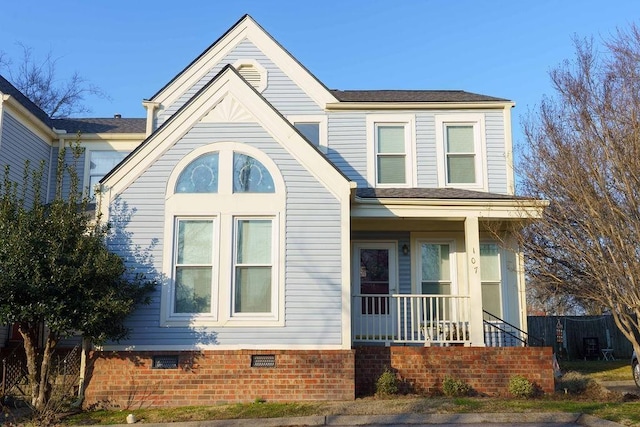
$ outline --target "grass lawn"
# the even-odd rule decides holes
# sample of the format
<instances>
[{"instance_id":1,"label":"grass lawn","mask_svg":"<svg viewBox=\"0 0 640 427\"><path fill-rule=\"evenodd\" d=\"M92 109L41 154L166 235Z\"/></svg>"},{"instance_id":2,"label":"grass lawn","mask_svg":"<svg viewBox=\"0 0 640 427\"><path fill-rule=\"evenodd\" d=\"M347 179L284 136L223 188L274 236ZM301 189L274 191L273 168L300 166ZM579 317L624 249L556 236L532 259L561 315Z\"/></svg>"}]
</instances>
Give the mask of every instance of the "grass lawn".
<instances>
[{"instance_id":1,"label":"grass lawn","mask_svg":"<svg viewBox=\"0 0 640 427\"><path fill-rule=\"evenodd\" d=\"M619 395L609 393L592 384L584 393L577 395L558 393L531 399L520 399L477 397L454 398L436 397L402 396L387 398L371 397L344 402L277 403L260 402L199 407L191 407L83 412L66 417L61 423L65 425L94 424L119 424L126 423L126 416L130 413L135 414L137 419L145 423L160 422L193 421L219 419L287 417L315 415L360 415L414 413L435 413L562 412L583 413L618 422L624 425L640 427L640 401L624 399ZM561 363L562 372L575 371L588 378L603 381L631 380L631 372L628 361L574 361Z\"/></svg>"}]
</instances>

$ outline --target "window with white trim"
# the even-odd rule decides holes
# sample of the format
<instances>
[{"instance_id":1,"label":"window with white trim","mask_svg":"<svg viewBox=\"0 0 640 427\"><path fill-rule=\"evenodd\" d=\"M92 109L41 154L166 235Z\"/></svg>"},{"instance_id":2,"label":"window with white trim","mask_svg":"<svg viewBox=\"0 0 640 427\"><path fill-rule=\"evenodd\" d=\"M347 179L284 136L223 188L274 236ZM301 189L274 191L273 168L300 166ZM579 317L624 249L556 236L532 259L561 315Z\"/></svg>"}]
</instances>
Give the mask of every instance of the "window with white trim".
<instances>
[{"instance_id":1,"label":"window with white trim","mask_svg":"<svg viewBox=\"0 0 640 427\"><path fill-rule=\"evenodd\" d=\"M214 273L213 261L214 257L214 219L200 218L177 218L176 222L175 263L174 278L175 282L172 309L173 314L211 313L214 305L213 297L216 293L213 285Z\"/></svg>"},{"instance_id":2,"label":"window with white trim","mask_svg":"<svg viewBox=\"0 0 640 427\"><path fill-rule=\"evenodd\" d=\"M367 143L368 147L367 176L370 186L375 187L415 187L416 175L414 160L415 143L414 124L414 117L409 115L367 115Z\"/></svg>"},{"instance_id":3,"label":"window with white trim","mask_svg":"<svg viewBox=\"0 0 640 427\"><path fill-rule=\"evenodd\" d=\"M438 243L420 242L420 249L421 281L421 294L449 295L452 293L451 268L451 261L450 263L451 251L450 244L446 243Z\"/></svg>"},{"instance_id":4,"label":"window with white trim","mask_svg":"<svg viewBox=\"0 0 640 427\"><path fill-rule=\"evenodd\" d=\"M273 220L269 218L236 218L235 223L234 287L233 291L234 303L233 315L260 313L271 313L272 298L273 296L272 285L274 281L273 274Z\"/></svg>"},{"instance_id":5,"label":"window with white trim","mask_svg":"<svg viewBox=\"0 0 640 427\"><path fill-rule=\"evenodd\" d=\"M327 137L327 117L323 115L296 115L294 116L288 116L288 119L301 134L313 145L325 151L328 144Z\"/></svg>"},{"instance_id":6,"label":"window with white trim","mask_svg":"<svg viewBox=\"0 0 640 427\"><path fill-rule=\"evenodd\" d=\"M94 197L96 188L102 178L125 158L129 153L129 151L99 150L90 150L88 155L89 159L88 182L88 192L89 197Z\"/></svg>"},{"instance_id":7,"label":"window with white trim","mask_svg":"<svg viewBox=\"0 0 640 427\"><path fill-rule=\"evenodd\" d=\"M447 186L465 188L486 189L484 149L484 120L482 114L463 114L459 115L436 115L436 137L438 160L438 168L439 180L442 186Z\"/></svg>"},{"instance_id":8,"label":"window with white trim","mask_svg":"<svg viewBox=\"0 0 640 427\"><path fill-rule=\"evenodd\" d=\"M283 270L277 261L282 258L282 234L285 206L284 184L276 166L267 155L257 149L236 143L217 143L195 150L184 158L176 167L169 180L166 207L165 234L172 237L173 244L166 248L165 259L170 270L165 270L169 280L161 304L163 326L212 325L282 325Z\"/></svg>"},{"instance_id":9,"label":"window with white trim","mask_svg":"<svg viewBox=\"0 0 640 427\"><path fill-rule=\"evenodd\" d=\"M481 284L482 290L482 306L484 310L498 317L502 317L501 277L501 270L500 251L497 243L481 243L480 248ZM485 320L493 320L485 314Z\"/></svg>"}]
</instances>

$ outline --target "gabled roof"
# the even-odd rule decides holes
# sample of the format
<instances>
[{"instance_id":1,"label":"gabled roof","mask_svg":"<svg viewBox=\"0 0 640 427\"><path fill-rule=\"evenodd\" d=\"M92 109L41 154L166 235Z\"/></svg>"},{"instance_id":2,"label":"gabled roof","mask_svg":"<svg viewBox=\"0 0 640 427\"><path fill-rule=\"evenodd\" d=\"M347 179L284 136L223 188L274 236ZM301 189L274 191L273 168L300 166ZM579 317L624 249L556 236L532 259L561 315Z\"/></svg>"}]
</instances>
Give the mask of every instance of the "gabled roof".
<instances>
[{"instance_id":1,"label":"gabled roof","mask_svg":"<svg viewBox=\"0 0 640 427\"><path fill-rule=\"evenodd\" d=\"M426 102L457 102L511 102L505 99L467 92L460 90L344 90L331 90L331 93L341 102Z\"/></svg>"},{"instance_id":2,"label":"gabled roof","mask_svg":"<svg viewBox=\"0 0 640 427\"><path fill-rule=\"evenodd\" d=\"M145 133L146 129L146 118L66 118L64 119L51 119L51 126L56 129L60 130L64 130L68 133Z\"/></svg>"},{"instance_id":3,"label":"gabled roof","mask_svg":"<svg viewBox=\"0 0 640 427\"><path fill-rule=\"evenodd\" d=\"M50 120L48 114L45 112L21 92L12 84L2 76L0 74L0 92L1 92L12 97L20 104L32 114L44 123L50 126Z\"/></svg>"},{"instance_id":4,"label":"gabled roof","mask_svg":"<svg viewBox=\"0 0 640 427\"><path fill-rule=\"evenodd\" d=\"M110 198L120 193L196 124L211 112L227 98L231 97L239 103L239 107L244 110L313 175L340 199L349 198L351 184L349 179L316 148L308 141L259 93L231 65L227 65L218 74L147 138L119 164L101 179L100 183L105 185Z\"/></svg>"},{"instance_id":5,"label":"gabled roof","mask_svg":"<svg viewBox=\"0 0 640 427\"><path fill-rule=\"evenodd\" d=\"M161 89L152 96L148 101L159 102L169 105L190 87L206 75L214 64L221 60L238 44L245 39L249 39L257 47L286 74L306 92L323 108L326 103L338 102L326 86L308 70L253 19L250 15L246 14Z\"/></svg>"}]
</instances>

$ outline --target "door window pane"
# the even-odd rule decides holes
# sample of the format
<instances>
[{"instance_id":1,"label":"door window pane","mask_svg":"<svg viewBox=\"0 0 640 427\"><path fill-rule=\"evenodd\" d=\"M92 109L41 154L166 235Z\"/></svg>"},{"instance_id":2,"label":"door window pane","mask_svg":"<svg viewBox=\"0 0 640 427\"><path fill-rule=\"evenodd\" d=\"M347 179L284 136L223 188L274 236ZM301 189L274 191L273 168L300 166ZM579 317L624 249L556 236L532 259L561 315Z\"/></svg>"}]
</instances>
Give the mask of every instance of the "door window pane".
<instances>
[{"instance_id":1,"label":"door window pane","mask_svg":"<svg viewBox=\"0 0 640 427\"><path fill-rule=\"evenodd\" d=\"M383 296L372 296L362 297L362 314L384 314L388 313L389 276L389 251L386 249L360 249L360 293L366 295L385 295Z\"/></svg>"}]
</instances>

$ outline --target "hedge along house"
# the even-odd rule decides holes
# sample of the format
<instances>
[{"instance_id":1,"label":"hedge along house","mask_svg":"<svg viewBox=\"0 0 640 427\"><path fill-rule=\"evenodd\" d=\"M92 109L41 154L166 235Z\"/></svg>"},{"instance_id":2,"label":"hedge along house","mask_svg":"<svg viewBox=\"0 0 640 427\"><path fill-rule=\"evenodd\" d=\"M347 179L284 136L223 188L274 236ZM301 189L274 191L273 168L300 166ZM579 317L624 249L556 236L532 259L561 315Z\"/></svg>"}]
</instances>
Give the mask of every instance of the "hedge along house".
<instances>
[{"instance_id":1,"label":"hedge along house","mask_svg":"<svg viewBox=\"0 0 640 427\"><path fill-rule=\"evenodd\" d=\"M107 145L98 150L91 137L81 136L86 149L85 184L90 187L100 180L100 210L117 232L110 246L136 268L156 276L161 283L151 305L140 308L130 317L131 338L96 349L89 357L85 403L109 402L123 406L136 402L154 406L215 403L220 401L346 399L368 392L384 367L391 367L418 391L438 389L445 374L456 375L484 394L505 392L511 374L523 374L549 392L553 387L551 349L526 347L525 289L520 250L505 231L500 245L487 230L487 224L520 224L541 214L544 202L515 197L510 128L512 101L460 91L343 91L329 90L250 17L246 15L156 94L143 102L147 112L144 135L132 151ZM62 144L72 138L58 135Z\"/></svg>"}]
</instances>

